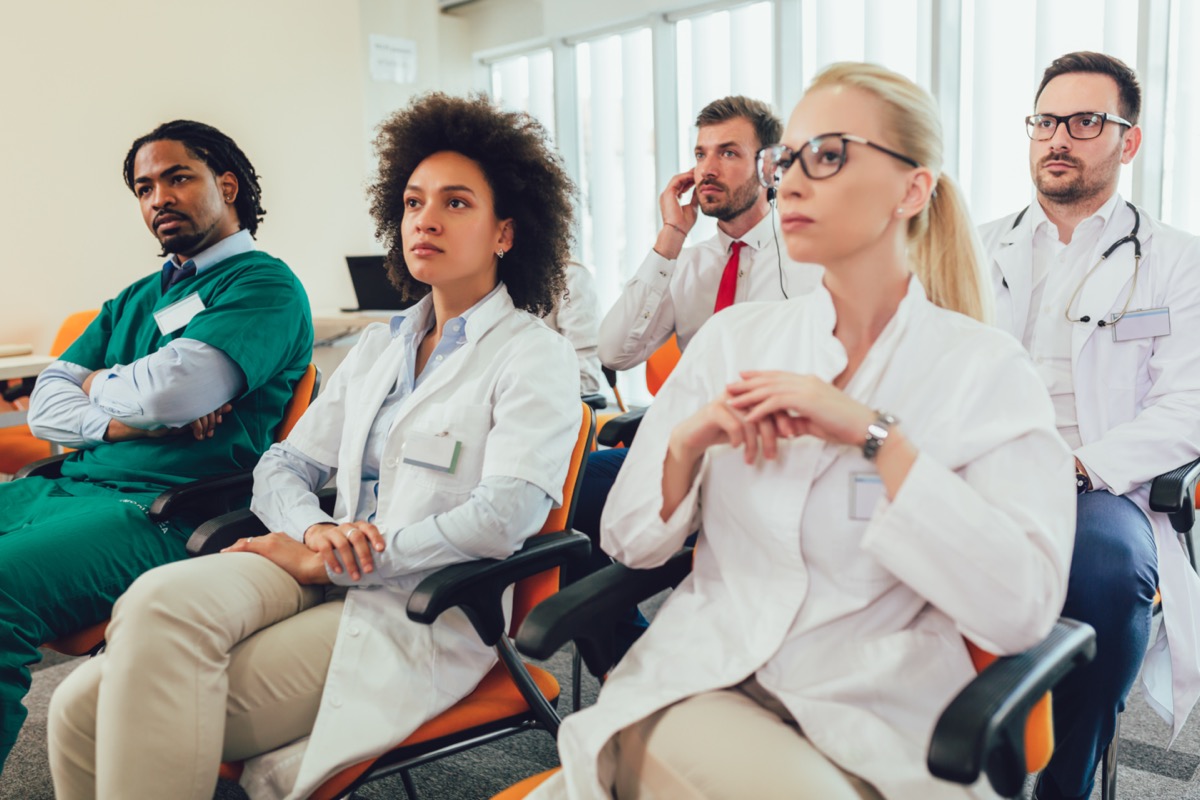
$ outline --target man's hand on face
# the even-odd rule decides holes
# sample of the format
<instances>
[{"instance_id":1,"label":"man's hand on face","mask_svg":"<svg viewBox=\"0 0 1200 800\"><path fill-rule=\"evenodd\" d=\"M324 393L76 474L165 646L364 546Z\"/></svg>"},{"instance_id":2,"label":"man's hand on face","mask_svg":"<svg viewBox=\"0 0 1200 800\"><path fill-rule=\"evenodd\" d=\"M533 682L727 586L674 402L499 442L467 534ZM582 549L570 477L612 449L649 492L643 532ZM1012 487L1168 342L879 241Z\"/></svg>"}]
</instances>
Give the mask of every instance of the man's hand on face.
<instances>
[{"instance_id":1,"label":"man's hand on face","mask_svg":"<svg viewBox=\"0 0 1200 800\"><path fill-rule=\"evenodd\" d=\"M653 249L662 256L670 260L677 258L686 237L696 222L699 206L699 197L694 190L688 202L683 202L683 195L694 187L695 180L693 171L687 171L673 177L660 196L659 201L663 224Z\"/></svg>"}]
</instances>

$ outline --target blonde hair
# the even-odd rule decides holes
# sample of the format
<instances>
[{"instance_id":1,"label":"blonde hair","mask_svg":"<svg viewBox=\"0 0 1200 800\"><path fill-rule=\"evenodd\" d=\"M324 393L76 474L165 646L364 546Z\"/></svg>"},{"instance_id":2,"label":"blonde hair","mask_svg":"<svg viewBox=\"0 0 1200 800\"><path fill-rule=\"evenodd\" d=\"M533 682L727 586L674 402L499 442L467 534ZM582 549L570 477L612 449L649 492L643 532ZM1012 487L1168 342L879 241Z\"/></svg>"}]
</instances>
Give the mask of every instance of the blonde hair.
<instances>
[{"instance_id":1,"label":"blonde hair","mask_svg":"<svg viewBox=\"0 0 1200 800\"><path fill-rule=\"evenodd\" d=\"M839 86L853 87L871 94L881 102L890 145L932 171L935 182L931 199L920 213L910 219L908 227L909 254L915 271L931 301L940 306L985 322L991 319L991 294L984 287L982 246L956 183L943 173L943 134L936 103L929 93L905 77L875 64L843 62L830 65L818 74L805 92Z\"/></svg>"}]
</instances>

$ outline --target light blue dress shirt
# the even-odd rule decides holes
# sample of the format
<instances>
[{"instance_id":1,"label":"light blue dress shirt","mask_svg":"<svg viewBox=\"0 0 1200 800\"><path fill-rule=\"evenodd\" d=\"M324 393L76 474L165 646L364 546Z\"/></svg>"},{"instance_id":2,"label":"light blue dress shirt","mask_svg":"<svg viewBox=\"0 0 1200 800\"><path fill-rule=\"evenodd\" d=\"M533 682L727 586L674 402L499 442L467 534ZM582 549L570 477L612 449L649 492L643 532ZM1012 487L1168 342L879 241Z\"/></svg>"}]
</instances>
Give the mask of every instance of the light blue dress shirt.
<instances>
[{"instance_id":1,"label":"light blue dress shirt","mask_svg":"<svg viewBox=\"0 0 1200 800\"><path fill-rule=\"evenodd\" d=\"M327 572L335 585L382 585L388 578L477 558L491 543L507 541L510 533L536 529L554 504L550 496L540 487L515 477L485 477L461 506L416 522L398 531L380 530L388 546L373 555L375 571L353 582L347 573ZM460 316L447 321L440 340L419 377L414 373L418 347L434 326L433 313L398 315L391 320L391 336L403 339L406 354L405 369L377 413L369 433L363 459L362 485L353 520L373 522L377 508L380 465L385 442L401 405L417 387L466 343L465 330L468 317L495 293L495 289ZM301 542L309 526L337 522L322 510L314 493L332 478L333 468L315 461L285 442L273 445L256 466L252 509L272 531L284 532ZM488 554L499 559L508 553L496 552Z\"/></svg>"},{"instance_id":2,"label":"light blue dress shirt","mask_svg":"<svg viewBox=\"0 0 1200 800\"><path fill-rule=\"evenodd\" d=\"M126 365L116 365L93 380L90 396L82 392L82 383L93 370L70 362L56 361L43 371L30 398L29 425L35 436L73 448L88 448L102 443L110 421L114 419L130 426L149 430L166 427L180 427L218 408L245 390L245 379L238 365L220 350L205 343L184 337L169 343L156 352ZM198 275L227 258L256 249L252 235L243 229L190 258ZM189 262L178 264L174 255L163 264L163 273L186 266Z\"/></svg>"}]
</instances>

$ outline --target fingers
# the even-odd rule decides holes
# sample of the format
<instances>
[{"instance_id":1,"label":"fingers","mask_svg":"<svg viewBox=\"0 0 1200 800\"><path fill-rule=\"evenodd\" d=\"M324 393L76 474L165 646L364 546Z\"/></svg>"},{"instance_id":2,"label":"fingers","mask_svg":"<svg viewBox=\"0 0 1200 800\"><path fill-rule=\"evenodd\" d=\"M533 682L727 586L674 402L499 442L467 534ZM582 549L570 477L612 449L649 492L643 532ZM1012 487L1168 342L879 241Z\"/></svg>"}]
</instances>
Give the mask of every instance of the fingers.
<instances>
[{"instance_id":1,"label":"fingers","mask_svg":"<svg viewBox=\"0 0 1200 800\"><path fill-rule=\"evenodd\" d=\"M350 523L344 526L347 540L352 549L353 558L355 562L354 569L361 568L363 572L370 573L374 571L372 548L373 544L364 528L370 523ZM358 581L358 577L352 569L352 578Z\"/></svg>"}]
</instances>

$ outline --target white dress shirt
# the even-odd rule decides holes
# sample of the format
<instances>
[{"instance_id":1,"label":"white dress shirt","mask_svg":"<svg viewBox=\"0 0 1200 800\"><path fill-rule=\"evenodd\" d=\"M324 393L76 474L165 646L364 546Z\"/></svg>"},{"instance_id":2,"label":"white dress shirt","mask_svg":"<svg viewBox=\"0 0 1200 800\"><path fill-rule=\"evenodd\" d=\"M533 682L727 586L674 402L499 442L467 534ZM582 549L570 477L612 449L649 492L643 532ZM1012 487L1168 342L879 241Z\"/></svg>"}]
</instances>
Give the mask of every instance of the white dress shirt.
<instances>
[{"instance_id":1,"label":"white dress shirt","mask_svg":"<svg viewBox=\"0 0 1200 800\"><path fill-rule=\"evenodd\" d=\"M719 229L717 234L695 246L684 248L675 260L668 260L652 249L601 324L599 352L601 362L612 369L629 369L645 361L675 333L681 350L685 349L695 333L713 314L719 285L735 240ZM739 274L734 302L780 300L809 292L819 283L823 270L815 265L792 262L780 244L773 210L739 240L745 244L739 255Z\"/></svg>"}]
</instances>

